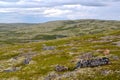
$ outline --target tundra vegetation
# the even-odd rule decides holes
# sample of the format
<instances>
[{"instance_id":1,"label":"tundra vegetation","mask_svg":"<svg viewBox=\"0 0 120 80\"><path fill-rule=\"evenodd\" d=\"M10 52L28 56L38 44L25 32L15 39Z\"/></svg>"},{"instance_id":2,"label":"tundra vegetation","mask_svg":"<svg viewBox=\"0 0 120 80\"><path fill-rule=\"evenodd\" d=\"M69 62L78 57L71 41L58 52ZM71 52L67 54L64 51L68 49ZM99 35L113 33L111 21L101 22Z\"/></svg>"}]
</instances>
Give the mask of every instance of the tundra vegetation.
<instances>
[{"instance_id":1,"label":"tundra vegetation","mask_svg":"<svg viewBox=\"0 0 120 80\"><path fill-rule=\"evenodd\" d=\"M45 23L37 24L18 24L20 23L12 24L0 24L0 80L119 80L120 78L120 25L120 21L114 21L92 20L69 20L67 21L54 21ZM101 59L106 56L109 61L106 65L90 67L79 67L75 68L80 60L92 60Z\"/></svg>"}]
</instances>

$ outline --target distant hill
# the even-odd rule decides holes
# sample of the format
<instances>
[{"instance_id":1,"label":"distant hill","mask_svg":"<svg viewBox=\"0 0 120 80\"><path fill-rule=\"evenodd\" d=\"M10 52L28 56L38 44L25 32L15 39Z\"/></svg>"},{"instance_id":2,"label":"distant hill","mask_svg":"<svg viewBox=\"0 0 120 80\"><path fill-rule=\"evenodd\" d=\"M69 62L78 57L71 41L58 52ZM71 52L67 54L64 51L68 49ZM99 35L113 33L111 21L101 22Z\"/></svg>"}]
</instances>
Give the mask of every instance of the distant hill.
<instances>
[{"instance_id":1,"label":"distant hill","mask_svg":"<svg viewBox=\"0 0 120 80\"><path fill-rule=\"evenodd\" d=\"M101 33L113 30L117 30L120 29L120 21L113 21L97 20L64 20L62 21L52 21L44 23L35 24L21 23L13 23L7 24L1 23L0 26L0 44L5 43L6 43L10 44L14 42L18 43L33 42L46 40L50 40L58 38L68 37L75 36L81 36L87 34L92 34Z\"/></svg>"}]
</instances>

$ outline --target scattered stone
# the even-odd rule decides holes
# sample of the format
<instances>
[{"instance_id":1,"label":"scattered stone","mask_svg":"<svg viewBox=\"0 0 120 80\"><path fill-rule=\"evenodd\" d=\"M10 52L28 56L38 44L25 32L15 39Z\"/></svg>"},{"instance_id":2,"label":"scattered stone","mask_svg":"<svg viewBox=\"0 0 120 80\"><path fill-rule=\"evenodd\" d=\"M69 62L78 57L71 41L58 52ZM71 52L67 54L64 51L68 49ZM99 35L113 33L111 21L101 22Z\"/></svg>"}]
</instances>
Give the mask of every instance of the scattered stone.
<instances>
[{"instance_id":1,"label":"scattered stone","mask_svg":"<svg viewBox=\"0 0 120 80\"><path fill-rule=\"evenodd\" d=\"M58 65L56 66L55 67L55 71L60 72L65 71L69 70L67 69L69 68L64 66Z\"/></svg>"},{"instance_id":2,"label":"scattered stone","mask_svg":"<svg viewBox=\"0 0 120 80\"><path fill-rule=\"evenodd\" d=\"M84 54L80 53L76 53L78 54L83 54L79 56L78 56L73 60L71 61L73 62L77 62L81 60L90 59L94 58L93 54L91 53L93 52L88 52L86 53L82 53Z\"/></svg>"},{"instance_id":3,"label":"scattered stone","mask_svg":"<svg viewBox=\"0 0 120 80\"><path fill-rule=\"evenodd\" d=\"M17 71L21 69L21 67L10 67L2 71L5 72L13 72Z\"/></svg>"},{"instance_id":4,"label":"scattered stone","mask_svg":"<svg viewBox=\"0 0 120 80\"><path fill-rule=\"evenodd\" d=\"M112 56L112 59L115 60L119 60L120 58L117 56Z\"/></svg>"},{"instance_id":5,"label":"scattered stone","mask_svg":"<svg viewBox=\"0 0 120 80\"><path fill-rule=\"evenodd\" d=\"M43 45L43 50L55 50L55 46L49 46Z\"/></svg>"},{"instance_id":6,"label":"scattered stone","mask_svg":"<svg viewBox=\"0 0 120 80\"><path fill-rule=\"evenodd\" d=\"M70 52L69 53L70 55L74 55L76 53Z\"/></svg>"},{"instance_id":7,"label":"scattered stone","mask_svg":"<svg viewBox=\"0 0 120 80\"><path fill-rule=\"evenodd\" d=\"M100 38L103 40L107 40L105 41L109 40L116 39L119 37L117 36L105 36Z\"/></svg>"},{"instance_id":8,"label":"scattered stone","mask_svg":"<svg viewBox=\"0 0 120 80\"><path fill-rule=\"evenodd\" d=\"M92 41L92 43L101 43L112 42L112 40L99 40L95 41Z\"/></svg>"},{"instance_id":9,"label":"scattered stone","mask_svg":"<svg viewBox=\"0 0 120 80\"><path fill-rule=\"evenodd\" d=\"M27 57L29 58L27 58L22 62L25 64L29 64L29 63L31 60L31 58Z\"/></svg>"},{"instance_id":10,"label":"scattered stone","mask_svg":"<svg viewBox=\"0 0 120 80\"><path fill-rule=\"evenodd\" d=\"M17 61L17 59L16 58L12 58L7 61L8 62L13 63Z\"/></svg>"},{"instance_id":11,"label":"scattered stone","mask_svg":"<svg viewBox=\"0 0 120 80\"><path fill-rule=\"evenodd\" d=\"M16 68L8 68L4 70L2 71L4 72L12 72L16 71Z\"/></svg>"},{"instance_id":12,"label":"scattered stone","mask_svg":"<svg viewBox=\"0 0 120 80\"><path fill-rule=\"evenodd\" d=\"M111 73L111 70L103 70L102 72L101 70L101 75L104 75L105 76Z\"/></svg>"},{"instance_id":13,"label":"scattered stone","mask_svg":"<svg viewBox=\"0 0 120 80\"><path fill-rule=\"evenodd\" d=\"M93 56L92 52L87 52L89 53L85 53L79 57L81 58L79 59L89 59L93 57Z\"/></svg>"},{"instance_id":14,"label":"scattered stone","mask_svg":"<svg viewBox=\"0 0 120 80\"><path fill-rule=\"evenodd\" d=\"M58 78L58 74L54 72L52 72L48 74L44 79L45 80L54 80L57 76Z\"/></svg>"},{"instance_id":15,"label":"scattered stone","mask_svg":"<svg viewBox=\"0 0 120 80\"><path fill-rule=\"evenodd\" d=\"M69 72L69 71L62 74L60 72L60 74L56 72L51 72L46 76L45 76L43 80L64 80L65 79L66 80L67 77L67 80L80 80L76 78L79 77L77 76L81 74L84 75L89 75L91 77L96 77L94 76L95 72L92 72L94 71L90 68L85 68L87 69L81 68L83 69L79 69L72 71Z\"/></svg>"},{"instance_id":16,"label":"scattered stone","mask_svg":"<svg viewBox=\"0 0 120 80\"><path fill-rule=\"evenodd\" d=\"M28 63L33 65L36 64L37 64L37 62L32 60Z\"/></svg>"},{"instance_id":17,"label":"scattered stone","mask_svg":"<svg viewBox=\"0 0 120 80\"><path fill-rule=\"evenodd\" d=\"M109 64L109 58L105 57L101 58L97 58L95 59L85 60L81 59L76 65L77 66L73 69L79 68L90 67L95 67Z\"/></svg>"}]
</instances>

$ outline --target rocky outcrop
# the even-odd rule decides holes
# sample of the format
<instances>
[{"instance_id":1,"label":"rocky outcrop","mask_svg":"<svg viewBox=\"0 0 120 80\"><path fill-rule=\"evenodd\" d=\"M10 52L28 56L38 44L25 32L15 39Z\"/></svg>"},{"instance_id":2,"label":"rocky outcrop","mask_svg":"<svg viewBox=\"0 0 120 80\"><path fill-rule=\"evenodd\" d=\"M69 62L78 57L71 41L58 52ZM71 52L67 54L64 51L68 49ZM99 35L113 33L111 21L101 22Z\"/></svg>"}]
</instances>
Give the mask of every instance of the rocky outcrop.
<instances>
[{"instance_id":1,"label":"rocky outcrop","mask_svg":"<svg viewBox=\"0 0 120 80\"><path fill-rule=\"evenodd\" d=\"M80 60L76 65L75 70L77 68L90 67L95 67L109 64L109 58L105 57L101 58L99 58L87 60Z\"/></svg>"}]
</instances>

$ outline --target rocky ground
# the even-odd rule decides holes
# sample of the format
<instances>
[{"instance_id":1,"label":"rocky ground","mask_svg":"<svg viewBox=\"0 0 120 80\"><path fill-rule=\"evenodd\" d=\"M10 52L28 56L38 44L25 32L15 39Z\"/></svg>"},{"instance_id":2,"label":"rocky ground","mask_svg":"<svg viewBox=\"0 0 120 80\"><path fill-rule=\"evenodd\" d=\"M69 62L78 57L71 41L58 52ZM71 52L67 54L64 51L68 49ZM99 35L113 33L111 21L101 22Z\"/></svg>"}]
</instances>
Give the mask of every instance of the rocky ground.
<instances>
[{"instance_id":1,"label":"rocky ground","mask_svg":"<svg viewBox=\"0 0 120 80\"><path fill-rule=\"evenodd\" d=\"M13 46L1 47L0 52L0 80L119 80L120 74L120 62L119 64L120 58L120 31L114 31L107 34L101 34L89 35L80 37L76 37L60 39L42 42L38 42L22 44L15 45ZM109 58L109 64L96 66L92 67L82 67L75 68L77 64L80 60L84 61L94 59L94 60L105 57Z\"/></svg>"}]
</instances>

